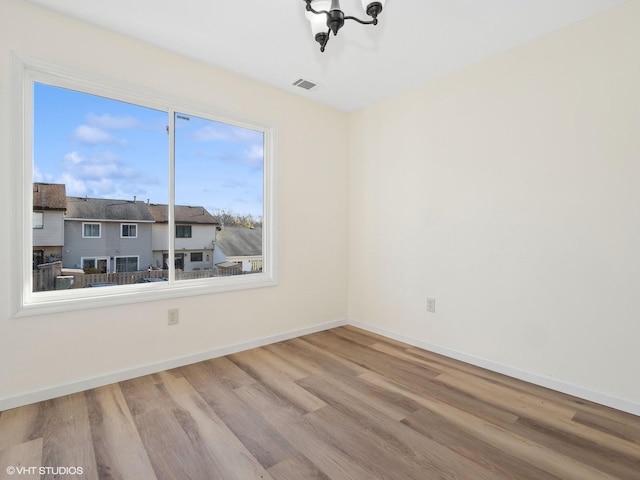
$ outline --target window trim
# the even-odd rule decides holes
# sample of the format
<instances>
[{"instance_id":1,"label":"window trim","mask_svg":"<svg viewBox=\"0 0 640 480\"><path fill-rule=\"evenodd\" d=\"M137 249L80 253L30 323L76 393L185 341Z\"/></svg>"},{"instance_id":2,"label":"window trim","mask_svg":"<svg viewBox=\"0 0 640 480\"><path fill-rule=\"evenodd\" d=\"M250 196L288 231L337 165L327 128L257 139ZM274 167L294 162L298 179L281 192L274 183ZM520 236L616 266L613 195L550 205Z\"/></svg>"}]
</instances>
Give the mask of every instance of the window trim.
<instances>
[{"instance_id":1,"label":"window trim","mask_svg":"<svg viewBox=\"0 0 640 480\"><path fill-rule=\"evenodd\" d=\"M252 117L245 113L237 116L198 99L189 99L169 93L154 91L147 87L77 69L56 65L46 61L12 52L11 65L11 103L9 107L15 121L10 126L10 154L20 160L11 165L13 183L12 198L11 245L17 255L12 255L11 264L18 277L16 282L10 282L11 317L20 317L143 302L273 286L277 285L276 204L276 148L277 128L273 121ZM32 198L33 166L32 130L28 127L33 124L33 81L106 97L168 112L168 124L173 128L174 112L183 112L220 122L264 132L263 209L263 271L252 275L215 277L201 280L173 280L152 285L123 285L116 289L78 289L38 292L32 292L32 257L33 239L32 219L33 203ZM172 203L174 196L173 175L170 171L170 197ZM170 250L175 252L175 236L169 235ZM169 208L169 223L174 226L173 211ZM173 169L173 159L169 160L169 170ZM173 130L170 130L169 141L173 141ZM169 264L172 277L175 266Z\"/></svg>"},{"instance_id":2,"label":"window trim","mask_svg":"<svg viewBox=\"0 0 640 480\"><path fill-rule=\"evenodd\" d=\"M125 239L138 238L138 224L136 223L120 223L120 238ZM123 229L126 226L130 227L133 226L135 227L135 235L124 235Z\"/></svg>"},{"instance_id":3,"label":"window trim","mask_svg":"<svg viewBox=\"0 0 640 480\"><path fill-rule=\"evenodd\" d=\"M98 239L102 238L102 226L101 222L82 222L82 238L85 239ZM86 235L85 232L85 226L89 226L87 225L97 225L98 227L98 234L97 236L91 235Z\"/></svg>"}]
</instances>

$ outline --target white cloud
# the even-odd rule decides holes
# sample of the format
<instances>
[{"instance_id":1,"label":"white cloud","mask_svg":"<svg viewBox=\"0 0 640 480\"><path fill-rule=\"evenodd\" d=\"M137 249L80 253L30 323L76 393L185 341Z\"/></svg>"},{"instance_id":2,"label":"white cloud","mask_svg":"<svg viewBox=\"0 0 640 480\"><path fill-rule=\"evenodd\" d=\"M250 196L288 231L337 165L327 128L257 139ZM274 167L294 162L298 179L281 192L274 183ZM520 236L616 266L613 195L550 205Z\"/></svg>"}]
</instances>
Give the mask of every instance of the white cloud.
<instances>
[{"instance_id":1,"label":"white cloud","mask_svg":"<svg viewBox=\"0 0 640 480\"><path fill-rule=\"evenodd\" d=\"M80 125L73 131L73 138L81 143L90 144L95 144L112 143L117 142L115 138L107 132L98 128L86 125Z\"/></svg>"},{"instance_id":2,"label":"white cloud","mask_svg":"<svg viewBox=\"0 0 640 480\"><path fill-rule=\"evenodd\" d=\"M97 115L93 113L89 113L86 117L89 125L105 130L120 130L137 128L141 126L141 124L139 120L132 116L123 116L119 117L108 114Z\"/></svg>"},{"instance_id":3,"label":"white cloud","mask_svg":"<svg viewBox=\"0 0 640 480\"><path fill-rule=\"evenodd\" d=\"M78 164L84 161L83 157L76 151L74 151L69 153L64 156L64 159L66 163L74 164Z\"/></svg>"},{"instance_id":4,"label":"white cloud","mask_svg":"<svg viewBox=\"0 0 640 480\"><path fill-rule=\"evenodd\" d=\"M126 198L132 193L144 193L146 187L159 184L158 179L149 174L126 165L124 161L115 153L106 151L90 157L81 156L76 150L63 156L63 170L55 182L66 184L68 194L74 196L81 196L85 195L99 197Z\"/></svg>"},{"instance_id":5,"label":"white cloud","mask_svg":"<svg viewBox=\"0 0 640 480\"><path fill-rule=\"evenodd\" d=\"M67 172L66 172L55 182L65 184L66 191L67 195L74 196L83 196L88 194L88 188L85 181L74 177L74 176Z\"/></svg>"},{"instance_id":6,"label":"white cloud","mask_svg":"<svg viewBox=\"0 0 640 480\"><path fill-rule=\"evenodd\" d=\"M245 151L245 155L248 163L253 164L258 163L262 163L264 158L264 147L260 144L255 144L257 145L252 145L249 149Z\"/></svg>"},{"instance_id":7,"label":"white cloud","mask_svg":"<svg viewBox=\"0 0 640 480\"><path fill-rule=\"evenodd\" d=\"M55 183L55 179L53 175L47 173L43 173L38 167L34 165L33 170L33 178L34 182L51 183Z\"/></svg>"}]
</instances>

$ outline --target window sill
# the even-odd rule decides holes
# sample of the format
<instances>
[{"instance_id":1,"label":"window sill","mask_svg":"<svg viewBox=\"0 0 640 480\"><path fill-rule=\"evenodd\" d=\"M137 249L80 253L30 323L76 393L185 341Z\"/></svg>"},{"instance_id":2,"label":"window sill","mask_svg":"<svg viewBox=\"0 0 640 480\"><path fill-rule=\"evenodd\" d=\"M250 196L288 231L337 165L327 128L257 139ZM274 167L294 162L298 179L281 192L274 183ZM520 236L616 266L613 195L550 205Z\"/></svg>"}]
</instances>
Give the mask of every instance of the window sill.
<instances>
[{"instance_id":1,"label":"window sill","mask_svg":"<svg viewBox=\"0 0 640 480\"><path fill-rule=\"evenodd\" d=\"M86 310L104 307L148 302L250 289L277 286L277 281L274 276L264 273L223 277L218 279L194 280L186 280L148 284L138 284L107 287L100 289L79 289L39 292L35 295L29 295L24 298L21 307L14 313L12 317L23 317L81 310Z\"/></svg>"}]
</instances>

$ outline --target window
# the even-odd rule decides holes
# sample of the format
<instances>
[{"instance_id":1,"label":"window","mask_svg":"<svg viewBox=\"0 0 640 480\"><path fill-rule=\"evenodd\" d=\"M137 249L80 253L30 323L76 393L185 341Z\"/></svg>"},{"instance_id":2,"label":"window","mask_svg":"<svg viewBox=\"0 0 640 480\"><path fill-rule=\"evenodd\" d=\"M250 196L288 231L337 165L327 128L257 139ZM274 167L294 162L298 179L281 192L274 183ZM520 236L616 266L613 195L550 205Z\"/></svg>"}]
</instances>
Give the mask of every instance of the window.
<instances>
[{"instance_id":1,"label":"window","mask_svg":"<svg viewBox=\"0 0 640 480\"><path fill-rule=\"evenodd\" d=\"M82 257L81 261L81 265L86 274L94 274L98 273L103 274L109 272L109 258L105 257Z\"/></svg>"},{"instance_id":2,"label":"window","mask_svg":"<svg viewBox=\"0 0 640 480\"><path fill-rule=\"evenodd\" d=\"M191 238L192 236L192 227L189 225L176 225L176 238Z\"/></svg>"},{"instance_id":3,"label":"window","mask_svg":"<svg viewBox=\"0 0 640 480\"><path fill-rule=\"evenodd\" d=\"M44 225L44 213L42 212L33 212L33 229L42 229Z\"/></svg>"},{"instance_id":4,"label":"window","mask_svg":"<svg viewBox=\"0 0 640 480\"><path fill-rule=\"evenodd\" d=\"M138 265L138 256L133 257L115 257L115 267L117 273L124 272L135 272L139 270Z\"/></svg>"},{"instance_id":5,"label":"window","mask_svg":"<svg viewBox=\"0 0 640 480\"><path fill-rule=\"evenodd\" d=\"M83 223L82 229L82 234L83 238L101 238L101 223Z\"/></svg>"},{"instance_id":6,"label":"window","mask_svg":"<svg viewBox=\"0 0 640 480\"><path fill-rule=\"evenodd\" d=\"M137 224L121 224L121 238L137 238Z\"/></svg>"},{"instance_id":7,"label":"window","mask_svg":"<svg viewBox=\"0 0 640 480\"><path fill-rule=\"evenodd\" d=\"M20 226L12 242L17 252L15 264L20 280L13 283L16 315L27 315L87 307L86 297L90 297L93 305L109 305L275 285L276 278L273 214L273 126L264 123L223 116L204 102L187 103L173 96L147 92L146 88L119 83L115 85L94 75L85 79L82 73L15 56L16 64L12 113L16 117L14 141L20 162L11 168L20 193L13 206ZM84 291L75 288L56 291L40 270L33 270L34 229L43 224L33 210L33 183L59 185L60 199L67 202L55 219L56 248L64 268L86 268L110 275L120 271L135 272L141 267L166 268L168 281L158 285L123 283L119 288ZM214 253L221 225L253 229L253 242L257 246L262 268L251 275L235 275L216 267ZM203 250L190 253L182 252L195 248ZM110 277L104 282L119 283ZM85 256L90 242L92 251Z\"/></svg>"}]
</instances>

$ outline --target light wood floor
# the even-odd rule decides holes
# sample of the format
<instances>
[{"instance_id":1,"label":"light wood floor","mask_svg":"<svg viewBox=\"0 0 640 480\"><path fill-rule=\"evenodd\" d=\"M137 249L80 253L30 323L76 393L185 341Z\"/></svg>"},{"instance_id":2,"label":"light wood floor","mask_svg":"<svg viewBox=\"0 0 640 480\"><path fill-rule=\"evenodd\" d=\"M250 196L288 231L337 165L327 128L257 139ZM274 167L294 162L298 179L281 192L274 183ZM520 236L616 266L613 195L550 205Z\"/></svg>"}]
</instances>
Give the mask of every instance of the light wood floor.
<instances>
[{"instance_id":1,"label":"light wood floor","mask_svg":"<svg viewBox=\"0 0 640 480\"><path fill-rule=\"evenodd\" d=\"M0 478L160 479L261 479L292 480L317 479L393 479L532 480L573 479L577 480L640 479L640 418L505 377L351 327L340 328L0 413ZM58 475L52 470L31 476L5 473L8 467L82 467L84 475Z\"/></svg>"}]
</instances>

